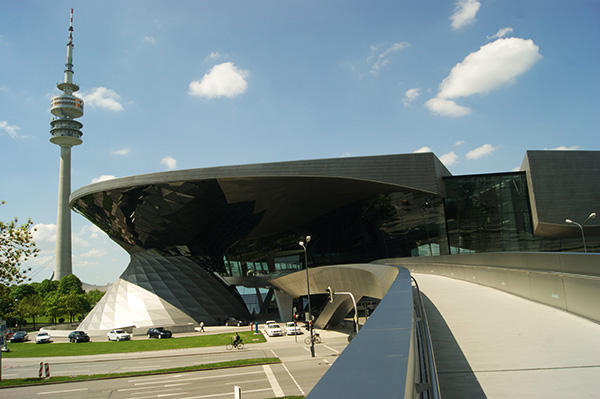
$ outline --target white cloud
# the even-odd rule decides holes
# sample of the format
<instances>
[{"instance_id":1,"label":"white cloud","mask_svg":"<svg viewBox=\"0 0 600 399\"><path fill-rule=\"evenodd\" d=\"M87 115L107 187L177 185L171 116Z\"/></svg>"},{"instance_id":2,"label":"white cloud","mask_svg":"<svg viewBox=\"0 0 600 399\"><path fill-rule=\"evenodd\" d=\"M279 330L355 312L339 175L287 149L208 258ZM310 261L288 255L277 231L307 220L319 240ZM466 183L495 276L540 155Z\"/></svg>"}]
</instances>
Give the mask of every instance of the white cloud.
<instances>
[{"instance_id":1,"label":"white cloud","mask_svg":"<svg viewBox=\"0 0 600 399\"><path fill-rule=\"evenodd\" d=\"M504 27L506 28L501 28L495 35L491 36L487 36L488 41L489 40L494 39L498 39L503 37L513 32L513 29L509 27Z\"/></svg>"},{"instance_id":2,"label":"white cloud","mask_svg":"<svg viewBox=\"0 0 600 399\"><path fill-rule=\"evenodd\" d=\"M440 156L440 160L444 165L449 166L453 165L456 161L457 161L458 157L454 152L449 152Z\"/></svg>"},{"instance_id":3,"label":"white cloud","mask_svg":"<svg viewBox=\"0 0 600 399\"><path fill-rule=\"evenodd\" d=\"M111 151L111 154L114 155L123 156L129 154L130 150L129 148L122 148L124 149L115 150Z\"/></svg>"},{"instance_id":4,"label":"white cloud","mask_svg":"<svg viewBox=\"0 0 600 399\"><path fill-rule=\"evenodd\" d=\"M57 226L54 224L35 224L33 227L34 231L33 234L33 238L36 243L51 242L55 242L56 240Z\"/></svg>"},{"instance_id":5,"label":"white cloud","mask_svg":"<svg viewBox=\"0 0 600 399\"><path fill-rule=\"evenodd\" d=\"M201 81L192 81L189 85L189 94L193 96L198 96L210 98L228 97L231 98L244 93L247 89L247 78L250 72L237 67L231 62L226 62L215 66L204 76Z\"/></svg>"},{"instance_id":6,"label":"white cloud","mask_svg":"<svg viewBox=\"0 0 600 399\"><path fill-rule=\"evenodd\" d=\"M120 96L114 91L110 89L103 87L97 87L92 89L81 94L81 96L84 100L87 105L93 107L97 107L106 110L117 112L123 111L123 106L119 102Z\"/></svg>"},{"instance_id":7,"label":"white cloud","mask_svg":"<svg viewBox=\"0 0 600 399\"><path fill-rule=\"evenodd\" d=\"M576 146L567 147L565 146L561 146L554 148L553 148L549 150L566 151L570 151L577 150L581 149L581 147L576 145Z\"/></svg>"},{"instance_id":8,"label":"white cloud","mask_svg":"<svg viewBox=\"0 0 600 399\"><path fill-rule=\"evenodd\" d=\"M218 52L211 52L206 58L205 60L208 61L217 59L221 57L221 54Z\"/></svg>"},{"instance_id":9,"label":"white cloud","mask_svg":"<svg viewBox=\"0 0 600 399\"><path fill-rule=\"evenodd\" d=\"M156 44L156 41L154 37L150 35L151 36L145 36L144 38L144 42L148 43L153 45Z\"/></svg>"},{"instance_id":10,"label":"white cloud","mask_svg":"<svg viewBox=\"0 0 600 399\"><path fill-rule=\"evenodd\" d=\"M491 154L493 152L497 149L490 144L484 144L484 145L468 152L467 153L465 157L469 160L475 160L487 155Z\"/></svg>"},{"instance_id":11,"label":"white cloud","mask_svg":"<svg viewBox=\"0 0 600 399\"><path fill-rule=\"evenodd\" d=\"M339 157L343 158L347 157L351 157L353 155L349 152L345 152Z\"/></svg>"},{"instance_id":12,"label":"white cloud","mask_svg":"<svg viewBox=\"0 0 600 399\"><path fill-rule=\"evenodd\" d=\"M444 116L459 117L467 115L471 113L471 110L467 107L459 105L455 102L451 100L436 97L427 101L425 105L433 114Z\"/></svg>"},{"instance_id":13,"label":"white cloud","mask_svg":"<svg viewBox=\"0 0 600 399\"><path fill-rule=\"evenodd\" d=\"M418 88L412 88L414 89L410 89L405 92L405 96L403 100L404 105L407 106L412 102L417 99L420 95L420 89Z\"/></svg>"},{"instance_id":14,"label":"white cloud","mask_svg":"<svg viewBox=\"0 0 600 399\"><path fill-rule=\"evenodd\" d=\"M450 17L451 23L452 28L457 30L476 21L475 17L481 5L480 1L474 0L458 0L456 4L455 10L454 14Z\"/></svg>"},{"instance_id":15,"label":"white cloud","mask_svg":"<svg viewBox=\"0 0 600 399\"><path fill-rule=\"evenodd\" d=\"M160 164L165 165L166 165L168 170L171 170L176 169L177 165L177 161L173 158L171 156L167 156L160 161Z\"/></svg>"},{"instance_id":16,"label":"white cloud","mask_svg":"<svg viewBox=\"0 0 600 399\"><path fill-rule=\"evenodd\" d=\"M423 153L432 152L434 151L430 148L426 146L424 146L413 152L414 153Z\"/></svg>"},{"instance_id":17,"label":"white cloud","mask_svg":"<svg viewBox=\"0 0 600 399\"><path fill-rule=\"evenodd\" d=\"M497 40L482 47L477 51L470 54L461 62L452 68L451 72L440 84L438 94L425 104L433 113L446 116L463 116L472 112L469 108L456 104L452 99L470 96L476 94L485 94L502 86L514 83L517 77L523 74L528 70L542 57L539 52L539 48L533 41L519 38L506 38Z\"/></svg>"},{"instance_id":18,"label":"white cloud","mask_svg":"<svg viewBox=\"0 0 600 399\"><path fill-rule=\"evenodd\" d=\"M382 45L372 45L370 46L372 54L368 57L367 62L370 66L370 73L376 75L383 66L389 64L389 59L392 54L397 52L405 48L410 47L410 44L406 42L402 42L398 43L395 43L388 47L381 50Z\"/></svg>"},{"instance_id":19,"label":"white cloud","mask_svg":"<svg viewBox=\"0 0 600 399\"><path fill-rule=\"evenodd\" d=\"M115 179L116 177L112 175L102 175L102 176L95 178L94 177L91 181L91 183L95 183L110 180Z\"/></svg>"},{"instance_id":20,"label":"white cloud","mask_svg":"<svg viewBox=\"0 0 600 399\"><path fill-rule=\"evenodd\" d=\"M455 147L456 147L460 146L466 143L465 142L464 140L460 140L454 143Z\"/></svg>"},{"instance_id":21,"label":"white cloud","mask_svg":"<svg viewBox=\"0 0 600 399\"><path fill-rule=\"evenodd\" d=\"M79 255L80 257L85 258L99 258L106 255L107 253L108 252L104 249L93 248L87 252Z\"/></svg>"},{"instance_id":22,"label":"white cloud","mask_svg":"<svg viewBox=\"0 0 600 399\"><path fill-rule=\"evenodd\" d=\"M18 138L19 137L18 130L20 130L20 127L15 125L9 125L8 122L4 121L0 121L0 132L4 131L5 132L10 136L14 138Z\"/></svg>"}]
</instances>

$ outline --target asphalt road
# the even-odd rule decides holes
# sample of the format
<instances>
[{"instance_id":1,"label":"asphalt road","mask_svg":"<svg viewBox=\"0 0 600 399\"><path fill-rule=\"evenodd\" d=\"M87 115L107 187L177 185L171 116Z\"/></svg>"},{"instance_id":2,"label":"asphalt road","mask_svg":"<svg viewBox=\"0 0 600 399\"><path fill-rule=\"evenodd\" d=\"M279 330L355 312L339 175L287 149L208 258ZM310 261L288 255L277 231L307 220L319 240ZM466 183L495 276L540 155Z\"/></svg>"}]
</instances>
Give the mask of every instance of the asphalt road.
<instances>
[{"instance_id":1,"label":"asphalt road","mask_svg":"<svg viewBox=\"0 0 600 399\"><path fill-rule=\"evenodd\" d=\"M235 386L240 386L244 399L270 398L291 395L307 395L348 343L347 334L333 331L320 331L323 342L315 346L315 358L310 357L310 348L303 343L307 334L299 335L296 340L294 336L272 337L265 343L249 344L242 350L227 350L223 347L197 348L154 352L40 359L3 359L2 378L38 377L39 362L49 362L51 376L115 373L133 371L145 371L248 358L267 357L278 357L282 363L265 366L256 366L228 369L147 376L131 378L118 378L95 381L0 389L1 398L38 398L42 397L67 399L72 398L152 398L167 397L179 399L190 398L233 398ZM213 328L210 332L227 332L235 328Z\"/></svg>"}]
</instances>

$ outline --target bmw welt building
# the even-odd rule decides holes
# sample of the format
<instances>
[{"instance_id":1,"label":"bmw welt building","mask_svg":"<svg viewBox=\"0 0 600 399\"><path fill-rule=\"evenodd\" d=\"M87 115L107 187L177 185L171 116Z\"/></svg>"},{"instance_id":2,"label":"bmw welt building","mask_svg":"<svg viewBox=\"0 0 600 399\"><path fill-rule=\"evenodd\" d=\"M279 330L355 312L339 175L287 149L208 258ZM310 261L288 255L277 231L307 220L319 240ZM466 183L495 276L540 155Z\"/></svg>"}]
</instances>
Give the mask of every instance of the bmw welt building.
<instances>
[{"instance_id":1,"label":"bmw welt building","mask_svg":"<svg viewBox=\"0 0 600 399\"><path fill-rule=\"evenodd\" d=\"M587 219L598 208L600 195L600 151L527 151L519 171L476 175L453 176L433 153L420 153L283 162L195 169L133 176L95 183L78 189L71 196L70 206L101 229L114 241L130 254L131 260L125 271L78 328L88 330L99 330L130 326L214 324L231 316L242 318L250 317L247 306L238 290L240 286L269 292L268 296L257 295L261 306L266 307L274 295L282 318L290 319L292 301L307 295L301 279L292 277L305 268L305 259L314 278L335 278L324 272L336 265L347 265L352 271L339 274L361 296L383 296L390 278L373 261L389 258L452 256L482 253L563 252L600 252L600 219ZM303 247L299 244L307 235L313 239ZM565 223L566 218L579 223Z\"/></svg>"}]
</instances>

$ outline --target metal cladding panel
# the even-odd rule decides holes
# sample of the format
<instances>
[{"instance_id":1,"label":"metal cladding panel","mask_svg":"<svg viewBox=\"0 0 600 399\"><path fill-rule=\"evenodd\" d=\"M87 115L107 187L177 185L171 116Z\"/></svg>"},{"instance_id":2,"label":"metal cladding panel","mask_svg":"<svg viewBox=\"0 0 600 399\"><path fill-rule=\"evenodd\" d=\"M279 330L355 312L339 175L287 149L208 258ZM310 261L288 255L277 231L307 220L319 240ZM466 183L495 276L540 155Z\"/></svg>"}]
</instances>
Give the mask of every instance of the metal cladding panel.
<instances>
[{"instance_id":1,"label":"metal cladding panel","mask_svg":"<svg viewBox=\"0 0 600 399\"><path fill-rule=\"evenodd\" d=\"M338 158L230 166L155 173L114 179L85 186L72 193L72 201L88 194L119 188L178 181L194 181L214 178L241 177L280 176L305 176L334 177L363 180L392 184L443 196L443 189L442 176L450 176L451 174L433 153L403 154L366 157Z\"/></svg>"},{"instance_id":2,"label":"metal cladding panel","mask_svg":"<svg viewBox=\"0 0 600 399\"><path fill-rule=\"evenodd\" d=\"M565 223L566 217L581 223L593 212L597 211L597 201L600 196L600 152L596 151L528 151L522 165L527 174L528 185L532 211L533 225L535 234L549 236L555 236L576 235L580 234L579 227ZM596 233L600 232L600 217L589 221L586 225L586 229L592 230Z\"/></svg>"}]
</instances>

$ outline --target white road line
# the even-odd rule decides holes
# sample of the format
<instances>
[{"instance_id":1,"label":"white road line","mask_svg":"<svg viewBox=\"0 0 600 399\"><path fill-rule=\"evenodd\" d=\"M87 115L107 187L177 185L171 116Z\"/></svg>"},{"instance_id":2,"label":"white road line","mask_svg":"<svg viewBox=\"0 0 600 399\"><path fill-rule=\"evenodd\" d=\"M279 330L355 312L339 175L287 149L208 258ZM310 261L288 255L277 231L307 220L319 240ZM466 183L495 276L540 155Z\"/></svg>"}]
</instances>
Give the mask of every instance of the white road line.
<instances>
[{"instance_id":1,"label":"white road line","mask_svg":"<svg viewBox=\"0 0 600 399\"><path fill-rule=\"evenodd\" d=\"M178 389L170 389L158 390L154 389L151 393L155 396L161 392L172 392L175 390L181 390L181 388L176 388ZM133 392L130 394L135 395L146 395L149 393L147 392ZM177 394L179 394L178 392Z\"/></svg>"},{"instance_id":2,"label":"white road line","mask_svg":"<svg viewBox=\"0 0 600 399\"><path fill-rule=\"evenodd\" d=\"M334 349L329 346L325 345L322 345L325 347L338 354L340 354L340 352Z\"/></svg>"},{"instance_id":3,"label":"white road line","mask_svg":"<svg viewBox=\"0 0 600 399\"><path fill-rule=\"evenodd\" d=\"M266 379L264 378L260 378L262 379L249 380L245 380L242 382L228 382L224 384L226 385L238 385L250 383L259 382L265 382Z\"/></svg>"},{"instance_id":4,"label":"white road line","mask_svg":"<svg viewBox=\"0 0 600 399\"><path fill-rule=\"evenodd\" d=\"M88 391L87 387L82 389L76 389L66 390L56 391L40 392L36 394L38 395L59 394L64 393L74 392L83 391Z\"/></svg>"},{"instance_id":5,"label":"white road line","mask_svg":"<svg viewBox=\"0 0 600 399\"><path fill-rule=\"evenodd\" d=\"M297 387L301 393L301 394L305 396L305 393L301 387L295 379L291 373L285 365L286 364L282 363L281 364L287 372L290 377Z\"/></svg>"},{"instance_id":6,"label":"white road line","mask_svg":"<svg viewBox=\"0 0 600 399\"><path fill-rule=\"evenodd\" d=\"M221 378L238 377L242 375L262 374L261 371L255 371L251 372L241 373L229 374L225 374L206 376L202 376L186 378L181 379L176 382L191 381L211 379ZM163 384L165 381L159 381L157 382L144 380L148 382L137 382L134 380L129 380L128 382L132 383L136 386L149 385Z\"/></svg>"},{"instance_id":7,"label":"white road line","mask_svg":"<svg viewBox=\"0 0 600 399\"><path fill-rule=\"evenodd\" d=\"M180 378L184 375L180 374L178 375L174 375L162 376L157 376L153 378L139 378L128 380L129 383L135 382L154 381L165 379L169 380L173 378Z\"/></svg>"},{"instance_id":8,"label":"white road line","mask_svg":"<svg viewBox=\"0 0 600 399\"><path fill-rule=\"evenodd\" d=\"M263 365L263 369L268 379L273 391L275 396L277 397L284 396L284 393L279 384L272 370L269 365Z\"/></svg>"},{"instance_id":9,"label":"white road line","mask_svg":"<svg viewBox=\"0 0 600 399\"><path fill-rule=\"evenodd\" d=\"M227 396L230 397L233 395L233 392L227 392L229 393L225 393L206 395L198 396L186 397L180 398L183 399L200 399L211 398ZM251 393L269 391L273 391L270 387L265 389L260 389L243 391L243 393ZM137 398L140 399L144 399L142 398Z\"/></svg>"}]
</instances>

